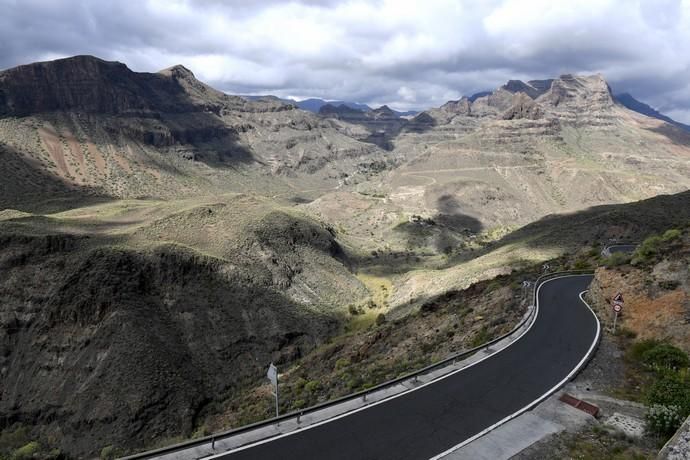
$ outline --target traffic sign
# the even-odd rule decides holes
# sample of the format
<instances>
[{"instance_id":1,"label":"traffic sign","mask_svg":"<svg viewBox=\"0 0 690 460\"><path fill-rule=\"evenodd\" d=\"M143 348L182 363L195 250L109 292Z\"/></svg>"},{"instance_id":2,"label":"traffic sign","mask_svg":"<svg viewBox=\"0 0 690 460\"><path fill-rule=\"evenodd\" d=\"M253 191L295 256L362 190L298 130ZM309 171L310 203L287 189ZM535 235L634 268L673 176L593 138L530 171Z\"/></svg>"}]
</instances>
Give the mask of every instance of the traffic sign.
<instances>
[{"instance_id":1,"label":"traffic sign","mask_svg":"<svg viewBox=\"0 0 690 460\"><path fill-rule=\"evenodd\" d=\"M271 362L267 373L267 377L271 382L273 385L277 385L277 370L276 366L272 363Z\"/></svg>"},{"instance_id":2,"label":"traffic sign","mask_svg":"<svg viewBox=\"0 0 690 460\"><path fill-rule=\"evenodd\" d=\"M623 304L624 302L623 298L622 293L618 292L614 298L613 297L613 302L619 304Z\"/></svg>"},{"instance_id":3,"label":"traffic sign","mask_svg":"<svg viewBox=\"0 0 690 460\"><path fill-rule=\"evenodd\" d=\"M619 304L614 304L613 309L616 313L618 313L622 310L622 306Z\"/></svg>"}]
</instances>

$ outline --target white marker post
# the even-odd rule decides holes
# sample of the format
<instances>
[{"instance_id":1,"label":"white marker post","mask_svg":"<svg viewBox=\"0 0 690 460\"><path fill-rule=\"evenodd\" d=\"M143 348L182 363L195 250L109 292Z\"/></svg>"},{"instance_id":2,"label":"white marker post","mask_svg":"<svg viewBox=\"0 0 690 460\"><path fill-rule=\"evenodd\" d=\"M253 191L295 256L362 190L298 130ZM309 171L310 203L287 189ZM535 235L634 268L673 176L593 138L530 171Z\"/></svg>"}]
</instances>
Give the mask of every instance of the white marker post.
<instances>
[{"instance_id":1,"label":"white marker post","mask_svg":"<svg viewBox=\"0 0 690 460\"><path fill-rule=\"evenodd\" d=\"M613 334L615 334L617 321L618 316L621 310L622 309L620 304L614 304L613 308L614 312L613 330Z\"/></svg>"},{"instance_id":2,"label":"white marker post","mask_svg":"<svg viewBox=\"0 0 690 460\"><path fill-rule=\"evenodd\" d=\"M279 415L279 404L278 381L278 372L276 366L271 362L267 373L267 377L272 383L274 388L275 404L276 417L280 416Z\"/></svg>"},{"instance_id":3,"label":"white marker post","mask_svg":"<svg viewBox=\"0 0 690 460\"><path fill-rule=\"evenodd\" d=\"M614 297L612 301L613 305L612 306L614 313L613 330L614 335L615 333L618 315L622 310L624 300L621 292L618 292Z\"/></svg>"}]
</instances>

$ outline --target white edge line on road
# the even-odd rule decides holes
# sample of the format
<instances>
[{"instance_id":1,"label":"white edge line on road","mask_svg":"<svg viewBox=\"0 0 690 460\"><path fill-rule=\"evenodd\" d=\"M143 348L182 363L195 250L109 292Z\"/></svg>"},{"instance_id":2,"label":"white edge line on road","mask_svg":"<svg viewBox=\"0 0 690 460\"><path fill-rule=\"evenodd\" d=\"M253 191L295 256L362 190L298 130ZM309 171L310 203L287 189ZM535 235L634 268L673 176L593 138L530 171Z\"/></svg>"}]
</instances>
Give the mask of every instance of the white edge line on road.
<instances>
[{"instance_id":1,"label":"white edge line on road","mask_svg":"<svg viewBox=\"0 0 690 460\"><path fill-rule=\"evenodd\" d=\"M501 349L461 368L448 373L416 387L388 397L383 399L335 416L292 431L274 436L220 453L210 456L204 457L204 460L211 460L245 450L314 428L327 423L337 420L408 394L444 379L450 377L490 358L505 350L517 342L531 329L537 318L539 311L539 291L543 285L549 282L566 277L593 276L590 274L579 274L577 275L565 275L556 277L542 282L537 289L535 312L533 317L527 329L521 333L519 337ZM531 407L534 403L539 401L549 394L548 392L545 396L534 402L495 425L462 443L441 454L432 458L436 459L459 448L515 416ZM599 322L597 318L597 339L599 334ZM571 377L569 376L563 381L566 381Z\"/></svg>"},{"instance_id":2,"label":"white edge line on road","mask_svg":"<svg viewBox=\"0 0 690 460\"><path fill-rule=\"evenodd\" d=\"M585 290L579 294L580 300L588 307L595 319L597 325L597 329L594 340L591 345L588 351L582 359L570 373L561 381L540 397L522 408L491 426L471 437L459 444L431 458L430 460L437 460L461 448L520 415L541 402L555 392L571 379L581 368L591 356L599 340L601 327L600 322L590 305L584 300L582 296L589 291ZM582 275L570 275L573 276L584 276Z\"/></svg>"}]
</instances>

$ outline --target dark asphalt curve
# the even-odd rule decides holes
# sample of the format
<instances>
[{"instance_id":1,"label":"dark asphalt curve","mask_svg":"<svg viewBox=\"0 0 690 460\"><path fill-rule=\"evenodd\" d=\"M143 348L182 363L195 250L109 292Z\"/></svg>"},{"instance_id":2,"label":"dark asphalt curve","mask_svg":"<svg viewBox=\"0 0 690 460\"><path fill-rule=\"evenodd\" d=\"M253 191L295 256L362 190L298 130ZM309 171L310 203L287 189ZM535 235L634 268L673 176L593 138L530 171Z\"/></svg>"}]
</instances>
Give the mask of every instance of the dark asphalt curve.
<instances>
[{"instance_id":1,"label":"dark asphalt curve","mask_svg":"<svg viewBox=\"0 0 690 460\"><path fill-rule=\"evenodd\" d=\"M588 288L592 275L556 278L541 285L538 297L539 308L537 318L531 329L512 345L488 359L446 378L371 407L311 428L217 457L230 460L257 459L346 459L428 459L449 449L523 408L551 391L576 368L587 354L596 338L598 324L592 312L579 298L579 294Z\"/></svg>"},{"instance_id":2,"label":"dark asphalt curve","mask_svg":"<svg viewBox=\"0 0 690 460\"><path fill-rule=\"evenodd\" d=\"M636 250L636 245L630 245L627 244L623 245L613 245L608 247L608 249L611 254L616 253L632 253Z\"/></svg>"}]
</instances>

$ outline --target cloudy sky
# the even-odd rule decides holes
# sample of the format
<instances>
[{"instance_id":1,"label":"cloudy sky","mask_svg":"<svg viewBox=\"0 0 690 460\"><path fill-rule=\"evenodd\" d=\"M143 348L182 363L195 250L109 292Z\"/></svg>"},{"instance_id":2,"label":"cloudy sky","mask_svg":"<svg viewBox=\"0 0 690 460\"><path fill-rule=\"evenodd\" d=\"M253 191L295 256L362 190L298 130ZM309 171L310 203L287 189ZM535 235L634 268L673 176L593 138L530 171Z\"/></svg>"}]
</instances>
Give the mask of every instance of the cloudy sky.
<instances>
[{"instance_id":1,"label":"cloudy sky","mask_svg":"<svg viewBox=\"0 0 690 460\"><path fill-rule=\"evenodd\" d=\"M425 108L481 90L496 88L508 79L546 78L565 73L603 73L616 92L626 91L680 121L690 123L690 0L585 0L581 1L521 0L384 0L378 1L322 0L281 1L275 0L92 0L0 0L0 68L78 54L90 54L128 64L135 71L155 71L180 63L191 69L199 78L226 92L238 94L272 94L297 98L316 97L389 105L399 109Z\"/></svg>"}]
</instances>

